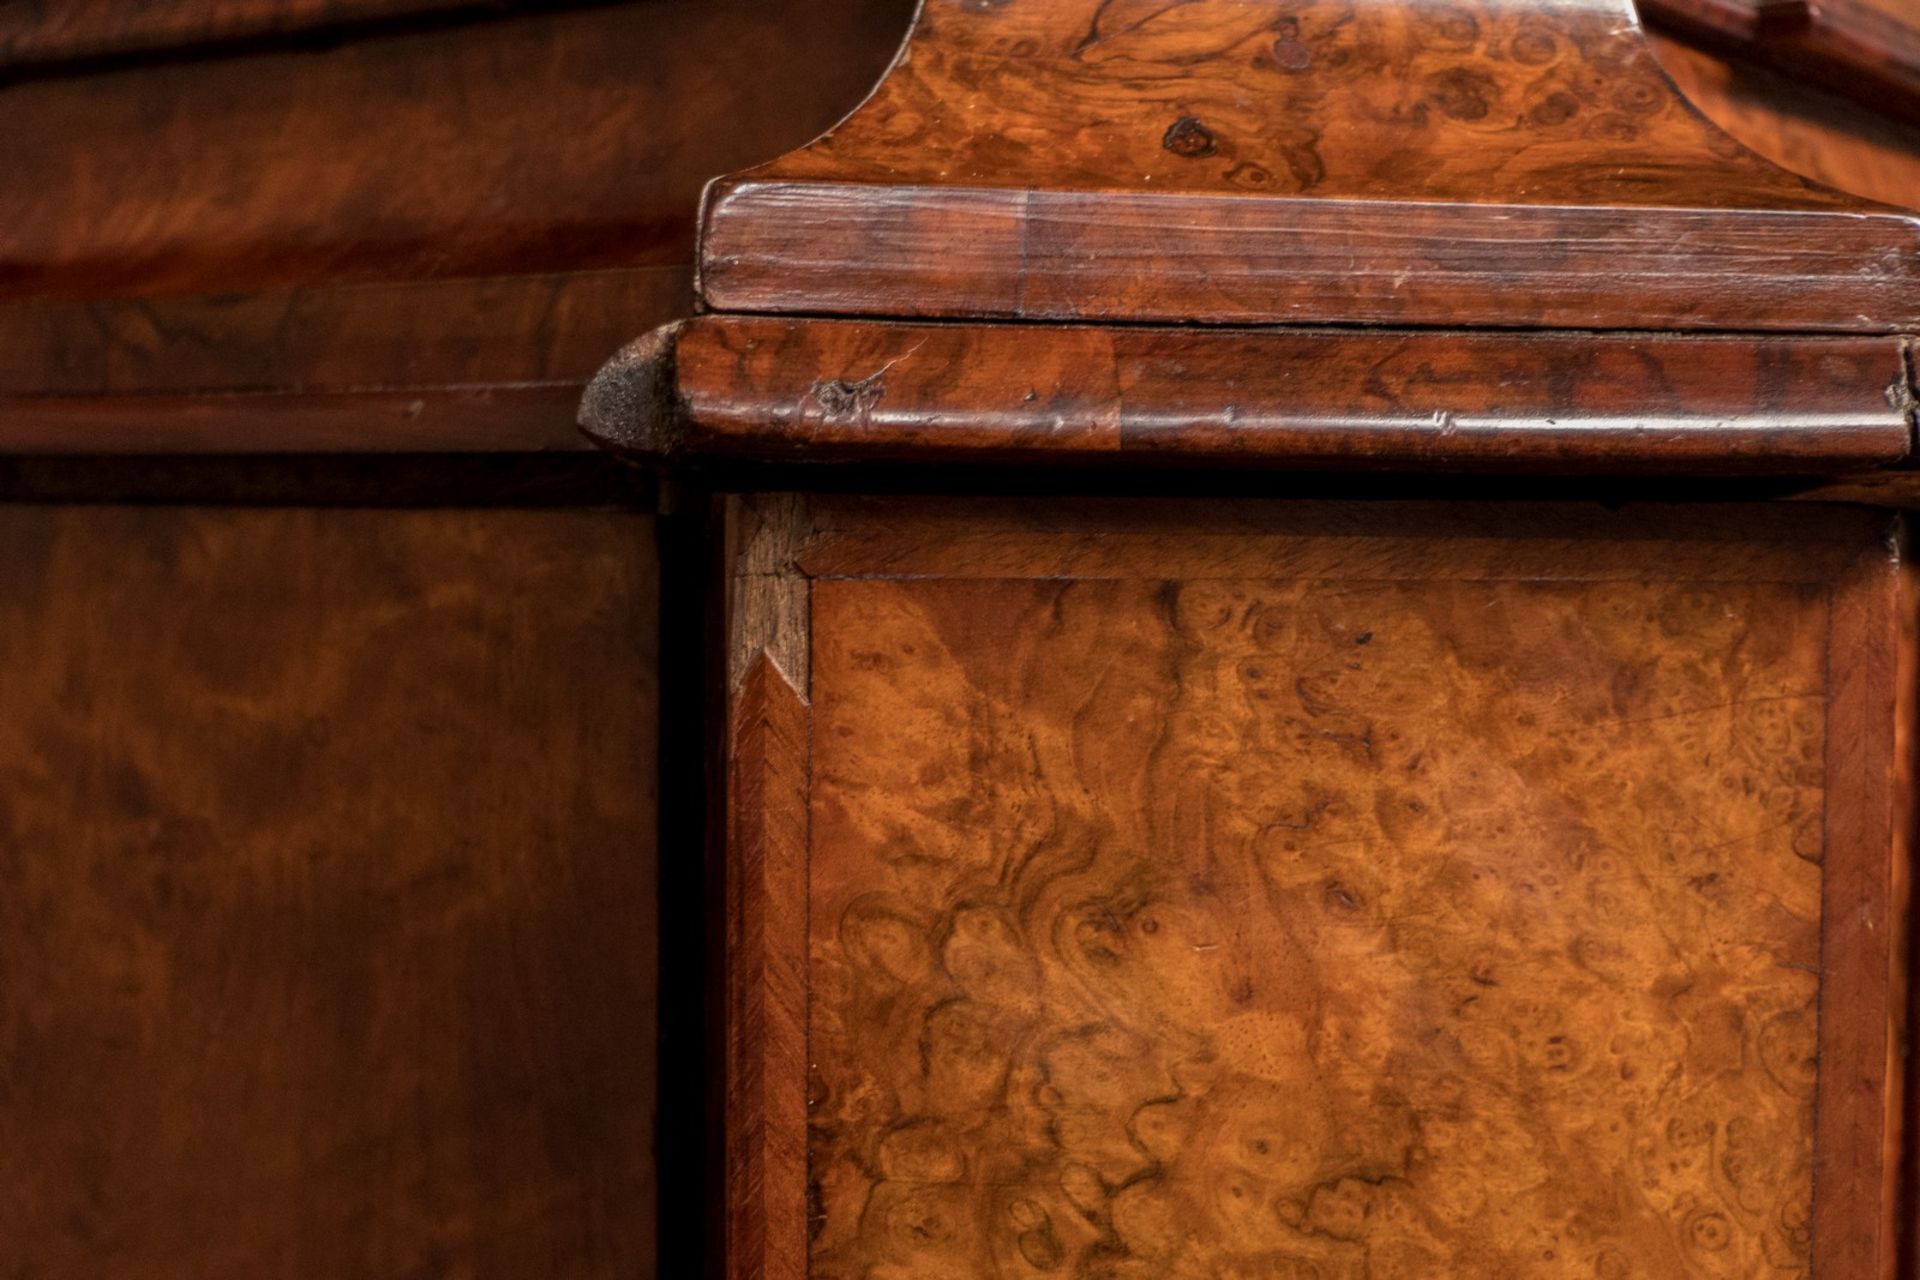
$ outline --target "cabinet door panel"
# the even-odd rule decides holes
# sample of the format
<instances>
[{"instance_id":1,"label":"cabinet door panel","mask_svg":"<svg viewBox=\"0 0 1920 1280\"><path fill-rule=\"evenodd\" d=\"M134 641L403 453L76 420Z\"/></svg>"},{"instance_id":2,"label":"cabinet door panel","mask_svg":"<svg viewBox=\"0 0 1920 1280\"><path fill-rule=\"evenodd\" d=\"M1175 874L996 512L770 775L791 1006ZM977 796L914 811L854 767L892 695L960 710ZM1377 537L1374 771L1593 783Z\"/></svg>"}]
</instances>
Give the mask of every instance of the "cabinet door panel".
<instances>
[{"instance_id":1,"label":"cabinet door panel","mask_svg":"<svg viewBox=\"0 0 1920 1280\"><path fill-rule=\"evenodd\" d=\"M1901 574L1882 527L1850 512L1798 512L1771 527L1743 511L1095 506L1032 518L1013 506L831 502L753 544L791 546L809 629L750 658L770 611L743 592L733 626L752 663L736 705L737 763L766 785L735 789L736 833L809 828L804 850L755 860L735 907L765 894L734 1003L763 1015L736 1050L735 1077L751 1057L767 1106L735 1121L735 1187L735 1245L810 1260L811 1277L1701 1276L1889 1274L1898 857Z\"/></svg>"}]
</instances>

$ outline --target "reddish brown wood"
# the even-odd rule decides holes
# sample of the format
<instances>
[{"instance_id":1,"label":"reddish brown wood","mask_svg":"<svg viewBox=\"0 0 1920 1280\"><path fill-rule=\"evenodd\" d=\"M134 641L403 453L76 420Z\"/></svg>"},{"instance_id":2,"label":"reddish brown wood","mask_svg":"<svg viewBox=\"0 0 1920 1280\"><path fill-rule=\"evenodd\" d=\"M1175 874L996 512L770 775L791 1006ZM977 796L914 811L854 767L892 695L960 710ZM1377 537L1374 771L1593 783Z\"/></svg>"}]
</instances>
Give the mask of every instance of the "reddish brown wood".
<instances>
[{"instance_id":1,"label":"reddish brown wood","mask_svg":"<svg viewBox=\"0 0 1920 1280\"><path fill-rule=\"evenodd\" d=\"M46 1280L319 1280L420 1278L622 1280L654 1275L656 569L649 519L618 511L212 509L208 508L0 505L0 886L0 1274Z\"/></svg>"},{"instance_id":2,"label":"reddish brown wood","mask_svg":"<svg viewBox=\"0 0 1920 1280\"><path fill-rule=\"evenodd\" d=\"M826 460L948 459L1406 467L1826 472L1898 462L1909 450L1913 393L1897 339L1784 339L1149 329L889 324L707 316L667 329L608 368L585 404L586 429L608 446L649 457Z\"/></svg>"},{"instance_id":3,"label":"reddish brown wood","mask_svg":"<svg viewBox=\"0 0 1920 1280\"><path fill-rule=\"evenodd\" d=\"M729 1208L725 1275L731 1280L805 1280L808 1231L806 1197L766 1192L806 1180L806 850L809 708L771 659L763 653L753 660L732 698L727 888L726 1182Z\"/></svg>"},{"instance_id":4,"label":"reddish brown wood","mask_svg":"<svg viewBox=\"0 0 1920 1280\"><path fill-rule=\"evenodd\" d=\"M1893 1279L1897 1273L1901 1215L1900 1186L1906 958L1899 951L1906 920L1905 869L1912 857L1909 744L1914 722L1913 664L1902 656L1902 633L1913 626L1901 580L1900 543L1891 532L1886 544L1872 549L1833 586L1821 953L1822 1043L1817 1065L1819 1133L1812 1232L1821 1245L1819 1273ZM1827 1038L1834 1023L1845 1027L1838 1043Z\"/></svg>"},{"instance_id":5,"label":"reddish brown wood","mask_svg":"<svg viewBox=\"0 0 1920 1280\"><path fill-rule=\"evenodd\" d=\"M317 453L501 453L574 452L591 447L569 421L582 385L572 380L468 389L435 387L359 392L208 393L177 396L54 397L19 401L0 396L0 451L10 455L135 455Z\"/></svg>"},{"instance_id":6,"label":"reddish brown wood","mask_svg":"<svg viewBox=\"0 0 1920 1280\"><path fill-rule=\"evenodd\" d=\"M1246 195L1478 203L1516 194L1538 204L1720 208L1840 208L1850 204L1739 151L1678 99L1648 53L1630 4L1615 0L1549 6L1505 0L1478 0L1443 8L1426 0L1276 6L1268 0L1204 0L1179 6L1094 0L976 6L960 0L929 0L902 60L854 116L808 147L740 176L758 181L886 181L892 186L1098 188ZM1002 135L979 134L968 126L990 118L1005 120ZM1191 143L1166 135L1184 119Z\"/></svg>"},{"instance_id":7,"label":"reddish brown wood","mask_svg":"<svg viewBox=\"0 0 1920 1280\"><path fill-rule=\"evenodd\" d=\"M858 100L885 62L906 22L904 0L769 6L738 0L652 0L355 40L332 49L279 51L36 81L9 86L0 120L0 226L0 297L233 293L322 281L431 278L685 263L700 189L713 174L801 143Z\"/></svg>"},{"instance_id":8,"label":"reddish brown wood","mask_svg":"<svg viewBox=\"0 0 1920 1280\"><path fill-rule=\"evenodd\" d=\"M1647 18L1691 39L1831 88L1874 110L1920 122L1920 10L1896 0L1676 0L1638 0Z\"/></svg>"},{"instance_id":9,"label":"reddish brown wood","mask_svg":"<svg viewBox=\"0 0 1920 1280\"><path fill-rule=\"evenodd\" d=\"M1752 41L1803 25L1811 18L1811 0L1636 0L1636 6L1649 22L1693 30L1713 31L1724 38Z\"/></svg>"},{"instance_id":10,"label":"reddish brown wood","mask_svg":"<svg viewBox=\"0 0 1920 1280\"><path fill-rule=\"evenodd\" d=\"M857 101L892 51L907 20L905 0L767 7L736 1L653 0L646 4L526 17L409 35L365 36L325 50L250 53L175 65L145 63L10 87L0 118L0 356L0 452L524 451L580 447L570 404L609 349L691 307L692 226L701 184L713 173L803 141ZM318 16L325 4L180 3L123 14L128 24ZM40 14L77 40L110 16L97 7ZM26 8L0 6L0 20L30 21Z\"/></svg>"},{"instance_id":11,"label":"reddish brown wood","mask_svg":"<svg viewBox=\"0 0 1920 1280\"><path fill-rule=\"evenodd\" d=\"M1889 215L1568 206L1545 212L1521 206L1336 200L1256 200L1226 196L794 183L754 178L719 187L709 208L701 279L706 303L718 310L930 317L947 314L1032 321L1125 320L1235 324L1340 322L1562 328L1885 331L1920 327L1920 223Z\"/></svg>"},{"instance_id":12,"label":"reddish brown wood","mask_svg":"<svg viewBox=\"0 0 1920 1280\"><path fill-rule=\"evenodd\" d=\"M1905 940L1890 984L1897 995L1904 996L1904 1020L1894 1034L1905 1097L1889 1139L1900 1168L1904 1193L1892 1210L1899 1218L1899 1273L1906 1275L1920 1274L1920 1054L1914 1053L1914 1037L1920 1034L1920 983L1915 980L1915 964L1920 958L1920 913L1916 913L1916 863L1920 861L1920 803L1914 792L1920 780L1920 711L1913 701L1920 686L1920 574L1914 562L1912 516L1903 517L1896 545L1902 561L1899 587L1900 633L1894 680L1910 701L1903 702L1894 742L1899 769L1894 824L1905 855L1894 860L1891 877L1894 900L1893 937Z\"/></svg>"},{"instance_id":13,"label":"reddish brown wood","mask_svg":"<svg viewBox=\"0 0 1920 1280\"><path fill-rule=\"evenodd\" d=\"M1871 110L1800 80L1654 30L1649 36L1664 68L1691 103L1743 143L1784 168L1856 195L1908 208L1920 205L1920 122L1906 122Z\"/></svg>"},{"instance_id":14,"label":"reddish brown wood","mask_svg":"<svg viewBox=\"0 0 1920 1280\"><path fill-rule=\"evenodd\" d=\"M701 284L716 310L1242 323L1322 321L1563 327L1884 331L1920 323L1920 220L1878 211L1768 165L1702 120L1662 76L1625 0L1543 8L1510 0L1458 4L1321 1L1283 8L1261 0L1208 0L1170 7L1085 0L1046 4L928 0L906 55L863 109L820 142L714 187L706 213Z\"/></svg>"},{"instance_id":15,"label":"reddish brown wood","mask_svg":"<svg viewBox=\"0 0 1920 1280\"><path fill-rule=\"evenodd\" d=\"M521 274L497 277L330 284L232 294L89 300L31 299L0 303L0 395L9 398L151 396L485 386L586 380L637 316L664 322L684 313L692 300L685 266Z\"/></svg>"},{"instance_id":16,"label":"reddish brown wood","mask_svg":"<svg viewBox=\"0 0 1920 1280\"><path fill-rule=\"evenodd\" d=\"M1835 509L1509 507L816 499L786 570L812 577L808 972L811 1158L751 1187L737 1214L815 1205L811 1274L1018 1275L1098 1260L1128 1280L1193 1271L1323 1275L1386 1257L1417 1275L1518 1275L1540 1259L1572 1274L1893 1276L1893 1075L1903 767L1912 692L1896 684L1903 613L1891 520Z\"/></svg>"},{"instance_id":17,"label":"reddish brown wood","mask_svg":"<svg viewBox=\"0 0 1920 1280\"><path fill-rule=\"evenodd\" d=\"M327 451L531 451L585 446L571 422L580 391L608 349L622 341L636 321L664 322L691 305L688 269L662 267L457 280L349 284L211 297L105 300L19 300L0 304L0 451L19 453L237 453Z\"/></svg>"},{"instance_id":18,"label":"reddish brown wood","mask_svg":"<svg viewBox=\"0 0 1920 1280\"><path fill-rule=\"evenodd\" d=\"M1146 576L1157 569L1178 577L1204 578L1224 566L1245 562L1269 565L1277 576L1306 579L1395 575L1424 544L1445 542L1446 562L1431 572L1464 580L1495 577L1588 581L1621 580L1644 571L1650 537L1665 539L1658 554L1663 571L1704 581L1751 582L1797 580L1831 584L1859 565L1862 543L1884 535L1888 514L1860 509L1738 504L1680 507L1641 503L1614 517L1601 509L1522 501L1490 503L1265 501L1248 499L1058 498L1047 501L975 498L920 498L852 497L815 498L810 521L816 535L792 557L809 580L874 574L905 577L1094 578Z\"/></svg>"},{"instance_id":19,"label":"reddish brown wood","mask_svg":"<svg viewBox=\"0 0 1920 1280\"><path fill-rule=\"evenodd\" d=\"M111 0L43 0L42 4L15 0L0 5L0 71L133 54L152 54L231 42L327 31L359 23L448 13L463 10L497 13L507 7L530 7L539 0L344 0L142 0L134 5Z\"/></svg>"}]
</instances>

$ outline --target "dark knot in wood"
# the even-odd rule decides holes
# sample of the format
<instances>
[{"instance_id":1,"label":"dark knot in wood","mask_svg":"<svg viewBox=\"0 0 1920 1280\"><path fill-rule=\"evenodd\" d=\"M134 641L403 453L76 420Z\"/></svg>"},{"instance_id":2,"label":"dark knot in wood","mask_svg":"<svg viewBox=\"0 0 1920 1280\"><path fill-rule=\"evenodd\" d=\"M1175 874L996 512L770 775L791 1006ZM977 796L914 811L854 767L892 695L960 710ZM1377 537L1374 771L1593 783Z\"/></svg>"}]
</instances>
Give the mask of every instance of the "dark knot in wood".
<instances>
[{"instance_id":1,"label":"dark knot in wood","mask_svg":"<svg viewBox=\"0 0 1920 1280\"><path fill-rule=\"evenodd\" d=\"M1191 116L1182 116L1169 127L1163 138L1163 145L1165 149L1184 158L1199 158L1216 154L1216 139L1212 132L1196 118Z\"/></svg>"}]
</instances>

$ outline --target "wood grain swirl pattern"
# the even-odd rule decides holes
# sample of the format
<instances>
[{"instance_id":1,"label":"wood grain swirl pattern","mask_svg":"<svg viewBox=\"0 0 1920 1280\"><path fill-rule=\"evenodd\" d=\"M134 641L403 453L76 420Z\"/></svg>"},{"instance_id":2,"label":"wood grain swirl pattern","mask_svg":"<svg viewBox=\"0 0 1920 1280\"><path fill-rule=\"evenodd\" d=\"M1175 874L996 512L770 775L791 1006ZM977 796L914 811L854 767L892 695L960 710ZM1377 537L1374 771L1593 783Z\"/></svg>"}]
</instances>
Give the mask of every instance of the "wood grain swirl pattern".
<instances>
[{"instance_id":1,"label":"wood grain swirl pattern","mask_svg":"<svg viewBox=\"0 0 1920 1280\"><path fill-rule=\"evenodd\" d=\"M1870 538L1830 606L1828 572L1781 545L1772 569L1729 575L1643 542L1636 567L1586 572L1578 543L1559 544L1565 567L1446 573L1447 545L1317 573L1262 574L1253 551L1214 572L1169 580L1145 550L1117 577L993 576L992 554L954 576L861 577L857 521L825 511L826 551L814 559L810 1033L812 1265L814 1280L978 1280L985 1277L1607 1277L1867 1276L1890 1264L1887 1057L1889 940L1823 930L1823 897L1856 894L1867 919L1885 919L1892 833L1890 559ZM1823 1082L1820 1063L1873 1064L1882 1078ZM1830 687L1828 673L1870 633L1857 676ZM1814 1095L1857 1091L1849 1121Z\"/></svg>"},{"instance_id":2,"label":"wood grain swirl pattern","mask_svg":"<svg viewBox=\"0 0 1920 1280\"><path fill-rule=\"evenodd\" d=\"M1358 199L1404 198L1414 189L1433 202L1483 203L1491 192L1518 189L1542 204L1655 204L1703 208L1849 208L1859 203L1774 167L1723 135L1676 94L1641 38L1631 0L1415 0L1405 3L1352 0L928 0L906 54L860 111L815 144L748 173L757 180L883 180L895 184L1149 190Z\"/></svg>"}]
</instances>

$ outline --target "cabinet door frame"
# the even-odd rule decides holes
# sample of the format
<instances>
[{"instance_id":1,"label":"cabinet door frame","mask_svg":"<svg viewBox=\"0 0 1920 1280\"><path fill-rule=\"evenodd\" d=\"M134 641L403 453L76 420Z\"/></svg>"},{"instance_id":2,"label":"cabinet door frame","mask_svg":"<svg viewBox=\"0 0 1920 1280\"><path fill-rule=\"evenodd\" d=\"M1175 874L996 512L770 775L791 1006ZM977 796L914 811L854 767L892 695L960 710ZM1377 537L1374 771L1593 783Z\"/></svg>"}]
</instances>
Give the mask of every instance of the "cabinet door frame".
<instances>
[{"instance_id":1,"label":"cabinet door frame","mask_svg":"<svg viewBox=\"0 0 1920 1280\"><path fill-rule=\"evenodd\" d=\"M1614 511L1572 503L1293 502L1280 500L875 498L773 494L730 499L726 507L728 697L726 737L725 929L726 1273L732 1279L801 1280L809 1274L808 1023L812 584L820 578L1177 578L1184 574L1304 572L1509 579L1773 582L1825 587L1828 622L1812 1261L1814 1276L1842 1280L1896 1275L1903 1192L1904 1041L1909 995L1905 977L1911 849L1916 597L1903 517L1869 509L1807 505L1641 506Z\"/></svg>"}]
</instances>

